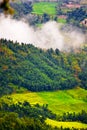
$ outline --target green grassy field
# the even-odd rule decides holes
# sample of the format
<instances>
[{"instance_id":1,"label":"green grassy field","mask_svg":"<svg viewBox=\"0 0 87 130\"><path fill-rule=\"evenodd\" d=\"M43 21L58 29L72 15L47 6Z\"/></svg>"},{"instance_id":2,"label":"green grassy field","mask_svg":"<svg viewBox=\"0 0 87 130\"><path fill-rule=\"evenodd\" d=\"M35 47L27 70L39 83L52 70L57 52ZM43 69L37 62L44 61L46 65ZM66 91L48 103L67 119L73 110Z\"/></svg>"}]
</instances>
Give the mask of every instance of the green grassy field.
<instances>
[{"instance_id":1,"label":"green grassy field","mask_svg":"<svg viewBox=\"0 0 87 130\"><path fill-rule=\"evenodd\" d=\"M55 15L56 13L56 8L55 8L57 4L56 2L37 2L39 3L34 3L33 6L33 12L31 13L38 14L40 15L41 13L41 15L45 13L49 14L50 15Z\"/></svg>"},{"instance_id":2,"label":"green grassy field","mask_svg":"<svg viewBox=\"0 0 87 130\"><path fill-rule=\"evenodd\" d=\"M10 104L14 103L27 101L31 103L32 105L38 103L42 105L44 104L48 104L48 108L53 112L57 114L61 114L65 112L75 112L77 113L82 111L80 110L84 110L87 111L87 90L85 90L81 88L76 88L76 89L59 91L49 92L29 92L18 94L15 93L11 95L5 96L3 96L0 100L0 102L8 102L8 104Z\"/></svg>"},{"instance_id":3,"label":"green grassy field","mask_svg":"<svg viewBox=\"0 0 87 130\"><path fill-rule=\"evenodd\" d=\"M86 129L87 128L87 124L85 124L78 122L60 122L49 119L48 120L47 118L46 123L52 126L52 127L56 127L55 126L59 128L62 126L64 128L70 128L70 129L74 128L78 129L78 130L83 128Z\"/></svg>"}]
</instances>

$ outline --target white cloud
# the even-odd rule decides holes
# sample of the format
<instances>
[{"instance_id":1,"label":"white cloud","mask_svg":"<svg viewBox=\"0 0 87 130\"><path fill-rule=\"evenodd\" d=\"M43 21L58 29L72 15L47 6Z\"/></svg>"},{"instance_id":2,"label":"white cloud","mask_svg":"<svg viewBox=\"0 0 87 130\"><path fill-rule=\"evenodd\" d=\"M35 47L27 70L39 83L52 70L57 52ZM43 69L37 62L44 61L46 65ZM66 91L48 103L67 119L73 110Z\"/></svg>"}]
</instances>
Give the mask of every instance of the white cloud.
<instances>
[{"instance_id":1,"label":"white cloud","mask_svg":"<svg viewBox=\"0 0 87 130\"><path fill-rule=\"evenodd\" d=\"M60 29L60 25L57 23L53 21L53 22L51 21L45 24L43 24L41 28L34 29L34 28L30 26L26 23L22 21L19 21L11 19L9 15L9 17L4 17L2 14L0 17L0 38L5 38L9 40L9 39L15 41L13 42L17 41L21 43L22 42L27 43L31 43L38 47L47 49L50 48L56 49L57 48L61 50L63 49L67 50L71 47L72 48L79 48L83 43L85 39L84 34L83 34L75 29L70 31L61 31Z\"/></svg>"}]
</instances>

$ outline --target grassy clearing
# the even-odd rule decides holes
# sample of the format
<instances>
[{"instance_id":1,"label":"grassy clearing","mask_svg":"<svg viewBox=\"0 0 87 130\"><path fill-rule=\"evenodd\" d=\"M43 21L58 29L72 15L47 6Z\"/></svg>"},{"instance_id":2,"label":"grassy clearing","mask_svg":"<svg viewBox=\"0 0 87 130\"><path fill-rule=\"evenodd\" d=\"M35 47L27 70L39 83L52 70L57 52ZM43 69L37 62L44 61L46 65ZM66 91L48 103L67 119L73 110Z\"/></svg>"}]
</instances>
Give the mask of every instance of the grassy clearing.
<instances>
[{"instance_id":1,"label":"grassy clearing","mask_svg":"<svg viewBox=\"0 0 87 130\"><path fill-rule=\"evenodd\" d=\"M49 104L49 108L54 112L58 114L61 113L61 114L65 112L75 112L73 111L78 112L80 112L82 110L86 110L87 112L87 101L86 103L87 97L87 91L83 89L79 88L76 89L68 90L61 91L49 92L38 93L41 98L42 96L42 98L44 101L45 102Z\"/></svg>"},{"instance_id":2,"label":"grassy clearing","mask_svg":"<svg viewBox=\"0 0 87 130\"><path fill-rule=\"evenodd\" d=\"M50 15L55 15L56 13L56 8L55 8L57 4L56 2L37 2L39 3L34 3L33 6L33 12L31 13L38 14L40 15L41 13L41 15L45 13L49 14Z\"/></svg>"},{"instance_id":3,"label":"grassy clearing","mask_svg":"<svg viewBox=\"0 0 87 130\"><path fill-rule=\"evenodd\" d=\"M67 90L60 91L48 92L30 92L19 94L13 94L8 96L4 96L0 99L0 103L1 101L4 102L8 102L10 104L20 102L24 102L25 100L31 103L31 104L35 104L38 103L42 105L43 104L48 104L50 111L51 109L54 113L59 114L61 114L65 112L81 112L81 110L83 110L87 111L87 90L85 90L81 88L75 88L77 89Z\"/></svg>"},{"instance_id":4,"label":"grassy clearing","mask_svg":"<svg viewBox=\"0 0 87 130\"><path fill-rule=\"evenodd\" d=\"M56 127L55 126L60 128L62 126L64 128L70 128L70 130L73 126L73 128L82 129L82 128L86 129L87 128L87 124L85 124L77 122L60 122L49 119L48 120L47 118L46 123L52 126L52 127Z\"/></svg>"}]
</instances>

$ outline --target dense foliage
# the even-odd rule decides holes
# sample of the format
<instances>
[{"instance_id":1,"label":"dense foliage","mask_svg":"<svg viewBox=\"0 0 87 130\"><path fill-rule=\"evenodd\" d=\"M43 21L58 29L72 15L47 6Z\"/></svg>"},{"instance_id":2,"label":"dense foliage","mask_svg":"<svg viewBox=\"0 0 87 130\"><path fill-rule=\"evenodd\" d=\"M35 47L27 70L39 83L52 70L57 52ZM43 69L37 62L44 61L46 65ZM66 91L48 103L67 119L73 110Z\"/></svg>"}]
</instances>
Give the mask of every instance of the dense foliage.
<instances>
[{"instance_id":1,"label":"dense foliage","mask_svg":"<svg viewBox=\"0 0 87 130\"><path fill-rule=\"evenodd\" d=\"M55 113L54 115L49 109L48 111L48 105L47 104L42 106L38 105L40 104L36 104L32 106L31 106L29 102L25 101L23 103L19 102L16 104L8 105L8 103L0 103L0 111L11 112L13 112L18 113L19 117L24 117L24 116L33 118L41 120L42 122L47 118L55 119L56 117Z\"/></svg>"},{"instance_id":2,"label":"dense foliage","mask_svg":"<svg viewBox=\"0 0 87 130\"><path fill-rule=\"evenodd\" d=\"M68 16L67 21L73 23L75 25L79 25L79 23L85 19L86 17L87 19L87 12L86 7L81 8L83 7L75 9L68 13Z\"/></svg>"},{"instance_id":3,"label":"dense foliage","mask_svg":"<svg viewBox=\"0 0 87 130\"><path fill-rule=\"evenodd\" d=\"M27 1L18 3L14 2L16 3L11 3L11 7L13 7L15 11L14 16L14 18L18 19L19 18L23 17L23 15L27 15L27 14L31 13L32 9L32 3Z\"/></svg>"},{"instance_id":4,"label":"dense foliage","mask_svg":"<svg viewBox=\"0 0 87 130\"><path fill-rule=\"evenodd\" d=\"M35 120L34 118L24 117L19 118L17 113L11 112L13 113L10 112L6 113L2 112L4 113L0 113L0 130L8 130L6 129L13 130L20 130L18 129L23 130L77 130L79 129L73 128L69 129L71 128L63 128L61 125L61 128L57 128L57 127L54 128L48 125L44 122L41 122L39 119ZM79 130L87 130L84 128L80 129Z\"/></svg>"},{"instance_id":5,"label":"dense foliage","mask_svg":"<svg viewBox=\"0 0 87 130\"><path fill-rule=\"evenodd\" d=\"M17 90L13 86L13 84L18 86L18 88L24 87L25 88L32 91L54 90L63 89L69 89L74 87L78 85L86 89L87 87L87 67L86 69L87 61L87 53L86 49L83 50L79 53L66 53L60 52L57 48L54 52L53 48L46 51L44 51L33 46L34 45L27 44L27 45L22 43L21 46L18 42L14 43L11 41L9 41L1 39L0 42L0 95L5 94L11 93Z\"/></svg>"},{"instance_id":6,"label":"dense foliage","mask_svg":"<svg viewBox=\"0 0 87 130\"><path fill-rule=\"evenodd\" d=\"M74 114L76 113L71 114L71 113L66 114L66 113L61 117L58 116L58 117L50 111L49 112L48 106L47 104L42 106L41 106L38 104L31 106L28 101L27 103L26 100L24 103L18 102L20 103L10 105L10 107L8 104L4 103L0 103L0 130L8 130L6 129L12 130L16 130L14 129L19 130L19 129L24 130L70 130L70 128L62 128L62 125L61 128L56 128L58 127L53 128L50 126L46 124L45 119L47 118L60 120L60 119L64 121L80 121L86 123L87 123L86 121L87 117L87 113L84 111L83 111L77 115ZM78 129L72 128L72 130L76 130Z\"/></svg>"},{"instance_id":7,"label":"dense foliage","mask_svg":"<svg viewBox=\"0 0 87 130\"><path fill-rule=\"evenodd\" d=\"M0 114L0 130L5 130L9 129L10 130L20 130L18 129L23 130L54 130L49 126L45 124L47 123L43 122L41 122L38 118L37 120L33 118L25 117L27 116L23 117L20 118L17 113L13 112L9 112L5 113L3 112L1 113Z\"/></svg>"},{"instance_id":8,"label":"dense foliage","mask_svg":"<svg viewBox=\"0 0 87 130\"><path fill-rule=\"evenodd\" d=\"M58 117L57 121L58 120L67 121L78 121L84 123L86 123L87 125L87 115L86 111L82 110L81 112L77 114L74 112L75 113L71 113L67 112L69 113L64 113L63 116Z\"/></svg>"}]
</instances>

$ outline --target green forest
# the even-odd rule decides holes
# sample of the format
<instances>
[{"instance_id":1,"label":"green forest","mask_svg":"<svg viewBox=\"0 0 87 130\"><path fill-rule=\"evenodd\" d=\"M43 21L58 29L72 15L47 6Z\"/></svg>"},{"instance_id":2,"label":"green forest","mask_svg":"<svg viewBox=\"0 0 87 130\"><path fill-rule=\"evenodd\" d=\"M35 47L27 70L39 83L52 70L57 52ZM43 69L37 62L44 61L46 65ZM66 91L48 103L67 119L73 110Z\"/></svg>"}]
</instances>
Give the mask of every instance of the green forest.
<instances>
[{"instance_id":1,"label":"green forest","mask_svg":"<svg viewBox=\"0 0 87 130\"><path fill-rule=\"evenodd\" d=\"M16 91L16 88L12 86L15 85L17 85L19 89L22 87L27 89L31 91L42 91L47 90L45 91L54 90L58 90L69 89L79 86L83 88L87 89L87 67L86 69L87 63L87 47L85 47L79 52L75 54L74 52L70 53L67 53L61 52L57 49L54 51L52 48L45 51L41 49L39 49L30 44L24 44L14 43L11 41L9 41L2 39L0 41L0 82L0 95L12 93L12 92Z\"/></svg>"}]
</instances>

